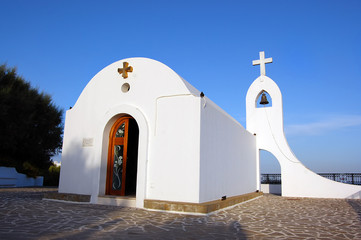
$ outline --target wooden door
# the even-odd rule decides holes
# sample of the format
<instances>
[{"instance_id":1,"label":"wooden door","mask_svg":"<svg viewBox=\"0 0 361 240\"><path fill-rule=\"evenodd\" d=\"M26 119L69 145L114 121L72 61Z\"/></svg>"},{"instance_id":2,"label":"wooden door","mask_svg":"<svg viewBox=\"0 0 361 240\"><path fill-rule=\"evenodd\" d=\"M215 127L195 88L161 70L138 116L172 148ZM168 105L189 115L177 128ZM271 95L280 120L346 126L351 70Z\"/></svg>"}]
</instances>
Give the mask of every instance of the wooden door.
<instances>
[{"instance_id":1,"label":"wooden door","mask_svg":"<svg viewBox=\"0 0 361 240\"><path fill-rule=\"evenodd\" d=\"M136 184L137 162L138 140L138 127L134 119L129 116L125 116L117 120L114 124L109 135L109 144L108 161L107 172L106 195L118 195L123 196L131 194L135 194Z\"/></svg>"}]
</instances>

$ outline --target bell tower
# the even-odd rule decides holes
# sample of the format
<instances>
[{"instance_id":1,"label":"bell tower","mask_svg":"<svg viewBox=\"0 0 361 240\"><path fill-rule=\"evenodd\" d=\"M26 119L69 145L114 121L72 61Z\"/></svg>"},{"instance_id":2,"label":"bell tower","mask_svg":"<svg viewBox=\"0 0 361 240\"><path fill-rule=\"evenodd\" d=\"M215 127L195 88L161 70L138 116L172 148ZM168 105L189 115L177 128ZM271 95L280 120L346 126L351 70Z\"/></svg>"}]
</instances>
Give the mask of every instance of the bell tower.
<instances>
[{"instance_id":1,"label":"bell tower","mask_svg":"<svg viewBox=\"0 0 361 240\"><path fill-rule=\"evenodd\" d=\"M260 175L259 150L265 150L273 154L279 162L281 167L282 177L284 176L283 171L285 163L284 163L283 159L288 159L288 156L293 156L293 154L289 148L284 136L283 127L283 107L281 91L273 80L265 75L265 64L274 62L272 58L265 59L265 55L264 52L260 52L260 59L253 61L253 65L260 65L260 76L253 82L248 90L246 98L246 127L248 131L257 136L257 153L258 177ZM270 98L272 98L272 105L270 105L265 93L269 94ZM260 106L257 108L257 102L261 97ZM259 178L257 182L261 182Z\"/></svg>"},{"instance_id":2,"label":"bell tower","mask_svg":"<svg viewBox=\"0 0 361 240\"><path fill-rule=\"evenodd\" d=\"M352 185L335 182L320 176L305 167L296 157L288 145L284 132L283 119L283 107L281 91L275 82L270 78L265 75L265 63L272 63L272 58L264 59L264 52L260 52L260 59L253 61L253 65L261 65L260 76L253 82L248 90L246 97L246 129L255 135L257 140L257 154L258 178L260 177L259 158L259 150L264 150L273 154L279 162L281 167L282 181L282 196L297 197L339 198L361 198L361 187ZM264 94L266 91L272 99L272 106L267 106L267 100ZM262 95L260 104L264 107L257 107L257 101ZM260 188L260 179L258 179L259 185Z\"/></svg>"}]
</instances>

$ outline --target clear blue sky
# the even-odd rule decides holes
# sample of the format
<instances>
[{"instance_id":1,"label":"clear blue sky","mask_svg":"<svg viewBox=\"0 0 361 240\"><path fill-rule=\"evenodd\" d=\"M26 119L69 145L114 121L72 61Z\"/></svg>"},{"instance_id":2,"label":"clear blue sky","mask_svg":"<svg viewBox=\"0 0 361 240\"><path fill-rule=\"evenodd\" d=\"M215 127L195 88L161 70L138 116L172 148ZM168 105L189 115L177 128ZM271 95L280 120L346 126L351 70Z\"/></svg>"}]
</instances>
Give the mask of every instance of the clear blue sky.
<instances>
[{"instance_id":1,"label":"clear blue sky","mask_svg":"<svg viewBox=\"0 0 361 240\"><path fill-rule=\"evenodd\" d=\"M266 64L266 74L278 84L283 95L285 132L290 145L297 157L309 168L317 172L361 172L361 0L336 1L328 0L280 1L190 1L186 0L178 1L98 1L34 0L30 1L0 0L0 30L0 62L17 67L19 73L34 86L52 95L55 104L66 110L75 103L82 90L93 76L102 69L115 61L130 57L148 57L165 63L245 126L245 98L249 86L259 75L259 66L252 66L252 60L258 59L260 51L265 51L266 57L273 57L273 64ZM262 172L274 172L279 166L275 159L266 154L261 153Z\"/></svg>"}]
</instances>

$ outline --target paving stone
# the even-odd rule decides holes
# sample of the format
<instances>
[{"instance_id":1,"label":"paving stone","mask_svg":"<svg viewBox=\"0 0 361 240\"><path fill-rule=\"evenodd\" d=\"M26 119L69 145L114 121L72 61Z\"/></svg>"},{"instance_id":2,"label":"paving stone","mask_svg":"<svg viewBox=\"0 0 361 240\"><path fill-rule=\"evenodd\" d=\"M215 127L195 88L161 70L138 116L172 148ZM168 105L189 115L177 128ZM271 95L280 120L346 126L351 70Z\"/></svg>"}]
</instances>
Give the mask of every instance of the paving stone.
<instances>
[{"instance_id":1,"label":"paving stone","mask_svg":"<svg viewBox=\"0 0 361 240\"><path fill-rule=\"evenodd\" d=\"M99 205L66 203L42 200L44 194L55 193L58 189L46 188L18 188L14 189L0 189L0 239L349 239L361 239L361 200L320 199L300 198L285 198L267 194L255 200L206 216L196 216L150 211L139 209Z\"/></svg>"}]
</instances>

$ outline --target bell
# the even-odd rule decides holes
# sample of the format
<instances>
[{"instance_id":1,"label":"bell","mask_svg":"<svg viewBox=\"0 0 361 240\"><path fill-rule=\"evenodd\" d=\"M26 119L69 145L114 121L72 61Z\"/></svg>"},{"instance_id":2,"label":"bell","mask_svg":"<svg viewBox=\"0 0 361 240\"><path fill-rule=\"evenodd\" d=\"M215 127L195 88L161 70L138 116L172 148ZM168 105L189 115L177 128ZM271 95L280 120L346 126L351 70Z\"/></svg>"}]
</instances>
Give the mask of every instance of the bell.
<instances>
[{"instance_id":1,"label":"bell","mask_svg":"<svg viewBox=\"0 0 361 240\"><path fill-rule=\"evenodd\" d=\"M266 105L269 104L269 103L265 94L266 93L262 93L260 104L262 105Z\"/></svg>"}]
</instances>

